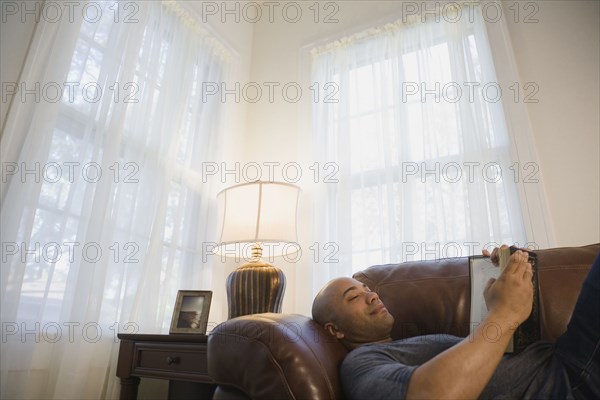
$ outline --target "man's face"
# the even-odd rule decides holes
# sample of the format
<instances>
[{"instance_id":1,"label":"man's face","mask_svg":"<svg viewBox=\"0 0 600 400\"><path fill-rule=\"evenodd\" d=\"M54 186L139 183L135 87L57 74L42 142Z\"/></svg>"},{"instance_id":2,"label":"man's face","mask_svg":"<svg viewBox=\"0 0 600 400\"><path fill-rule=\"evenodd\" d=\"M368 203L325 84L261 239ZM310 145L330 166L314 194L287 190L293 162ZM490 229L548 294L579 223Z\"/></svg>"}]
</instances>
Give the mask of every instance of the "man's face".
<instances>
[{"instance_id":1,"label":"man's face","mask_svg":"<svg viewBox=\"0 0 600 400\"><path fill-rule=\"evenodd\" d=\"M354 279L348 278L341 278L332 283L332 309L335 316L334 326L343 334L343 339L355 343L367 343L380 341L388 339L393 325L394 319L381 301L376 293L371 291L366 285Z\"/></svg>"}]
</instances>

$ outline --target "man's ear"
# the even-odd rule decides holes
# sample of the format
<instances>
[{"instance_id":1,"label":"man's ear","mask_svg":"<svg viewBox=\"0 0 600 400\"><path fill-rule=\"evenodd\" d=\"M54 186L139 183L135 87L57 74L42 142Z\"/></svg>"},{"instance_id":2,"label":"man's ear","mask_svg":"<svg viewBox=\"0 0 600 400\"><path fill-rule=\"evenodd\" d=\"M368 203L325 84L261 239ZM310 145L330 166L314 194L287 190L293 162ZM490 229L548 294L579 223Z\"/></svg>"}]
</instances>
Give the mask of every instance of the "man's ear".
<instances>
[{"instance_id":1,"label":"man's ear","mask_svg":"<svg viewBox=\"0 0 600 400\"><path fill-rule=\"evenodd\" d=\"M325 329L334 337L340 340L344 338L345 336L333 323L329 322L327 322L324 326Z\"/></svg>"}]
</instances>

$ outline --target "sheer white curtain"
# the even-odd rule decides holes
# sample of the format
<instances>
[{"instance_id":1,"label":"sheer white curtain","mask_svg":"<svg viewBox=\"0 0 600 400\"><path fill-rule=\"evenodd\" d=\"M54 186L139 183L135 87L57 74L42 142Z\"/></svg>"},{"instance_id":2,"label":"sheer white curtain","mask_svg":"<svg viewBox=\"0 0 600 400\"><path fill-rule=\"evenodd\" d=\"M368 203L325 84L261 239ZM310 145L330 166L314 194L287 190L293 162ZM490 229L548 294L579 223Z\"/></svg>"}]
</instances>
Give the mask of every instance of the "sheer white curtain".
<instances>
[{"instance_id":1,"label":"sheer white curtain","mask_svg":"<svg viewBox=\"0 0 600 400\"><path fill-rule=\"evenodd\" d=\"M202 97L202 82L223 81L229 58L228 52L177 6L156 1L131 2L95 1L101 17L75 20L39 21L20 82L27 88L59 86L63 93L59 102L52 91L41 91L41 97L16 95L2 137L2 224L1 317L2 323L1 398L117 398L119 386L115 375L118 332L167 332L178 289L210 289L210 259L202 256L202 243L207 240L214 203L214 191L200 179L201 162L218 159L222 104Z\"/></svg>"},{"instance_id":2,"label":"sheer white curtain","mask_svg":"<svg viewBox=\"0 0 600 400\"><path fill-rule=\"evenodd\" d=\"M317 266L313 284L322 283L329 277L353 272L375 264L471 255L480 252L482 247L499 242L526 245L528 240L524 226L524 214L518 188L523 179L523 167L514 153L506 123L503 101L511 100L514 93L497 79L484 21L477 6L474 12L444 6L444 18L430 14L423 19L419 16L373 28L312 50L312 80L339 88L336 103L319 102L313 105L313 147L316 159L322 163L333 162L337 165L339 182L318 186L317 196L321 205L314 214L314 235L319 243L333 243L339 247L338 264Z\"/></svg>"}]
</instances>

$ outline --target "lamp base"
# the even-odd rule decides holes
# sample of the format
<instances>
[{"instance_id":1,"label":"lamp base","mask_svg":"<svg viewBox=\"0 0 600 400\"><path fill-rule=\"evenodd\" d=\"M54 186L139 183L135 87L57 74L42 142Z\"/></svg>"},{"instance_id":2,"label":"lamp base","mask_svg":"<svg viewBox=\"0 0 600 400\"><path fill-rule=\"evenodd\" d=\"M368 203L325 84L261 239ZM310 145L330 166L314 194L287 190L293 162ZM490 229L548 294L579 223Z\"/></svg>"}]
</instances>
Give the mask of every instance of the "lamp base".
<instances>
[{"instance_id":1,"label":"lamp base","mask_svg":"<svg viewBox=\"0 0 600 400\"><path fill-rule=\"evenodd\" d=\"M229 319L245 315L271 312L280 313L285 289L285 276L280 269L270 264L262 262L250 262L241 266L230 274L227 279L228 317Z\"/></svg>"}]
</instances>

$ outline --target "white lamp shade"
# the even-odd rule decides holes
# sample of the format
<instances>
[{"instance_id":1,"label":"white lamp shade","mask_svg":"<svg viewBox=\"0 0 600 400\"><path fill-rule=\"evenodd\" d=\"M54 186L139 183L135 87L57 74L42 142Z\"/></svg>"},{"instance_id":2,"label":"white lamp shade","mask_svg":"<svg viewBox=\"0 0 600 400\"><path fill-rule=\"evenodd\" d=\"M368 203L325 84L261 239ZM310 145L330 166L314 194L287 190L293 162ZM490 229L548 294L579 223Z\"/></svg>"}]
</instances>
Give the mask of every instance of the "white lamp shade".
<instances>
[{"instance_id":1,"label":"white lamp shade","mask_svg":"<svg viewBox=\"0 0 600 400\"><path fill-rule=\"evenodd\" d=\"M219 245L215 252L228 256L249 258L253 243L263 243L263 258L269 258L296 253L299 249L297 242L297 232L296 221L298 200L300 189L296 186L291 184L278 182L262 182L258 181L230 187L220 192L217 196L219 208Z\"/></svg>"}]
</instances>

